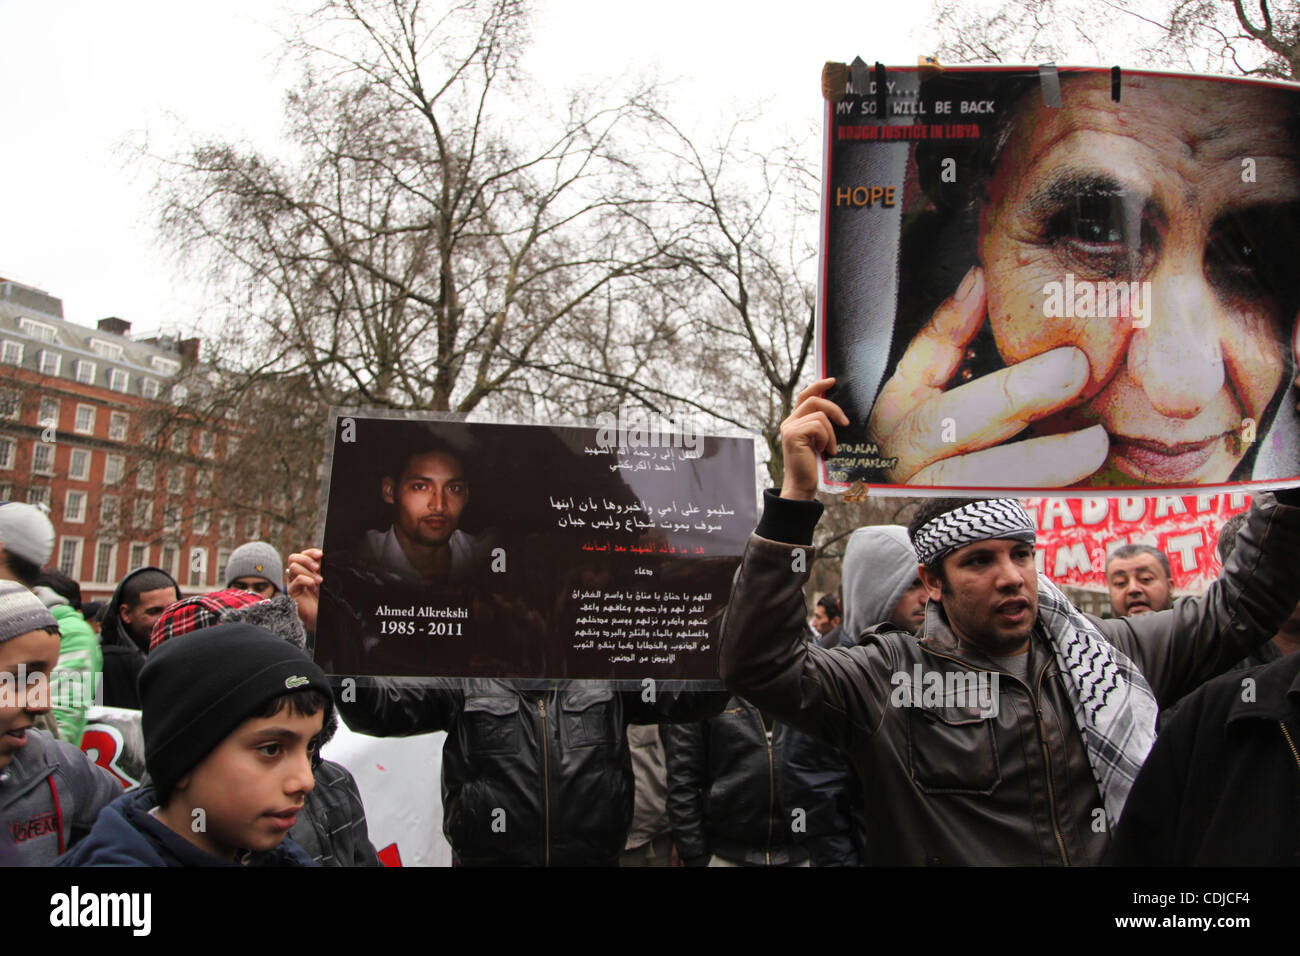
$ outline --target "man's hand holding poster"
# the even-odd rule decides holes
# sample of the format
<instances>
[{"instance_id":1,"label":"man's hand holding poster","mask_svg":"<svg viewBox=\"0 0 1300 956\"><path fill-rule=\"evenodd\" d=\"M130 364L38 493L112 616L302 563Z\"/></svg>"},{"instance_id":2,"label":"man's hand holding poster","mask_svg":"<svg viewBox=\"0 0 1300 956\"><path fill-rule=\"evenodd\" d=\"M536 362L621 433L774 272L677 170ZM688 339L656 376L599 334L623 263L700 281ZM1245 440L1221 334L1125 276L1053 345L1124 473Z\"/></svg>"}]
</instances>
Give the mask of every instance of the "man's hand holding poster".
<instances>
[{"instance_id":1,"label":"man's hand holding poster","mask_svg":"<svg viewBox=\"0 0 1300 956\"><path fill-rule=\"evenodd\" d=\"M862 86L827 104L820 328L822 374L838 379L831 396L852 420L837 432L839 453L824 462L823 487L992 489L1079 488L1100 491L1274 487L1295 483L1300 467L1294 337L1300 292L1300 136L1294 123L1300 92L1295 84L1091 69L985 68L930 73L890 68L883 91L871 71L857 71Z\"/></svg>"},{"instance_id":2,"label":"man's hand holding poster","mask_svg":"<svg viewBox=\"0 0 1300 956\"><path fill-rule=\"evenodd\" d=\"M336 413L323 539L324 557L315 656L328 673L459 678L716 680L718 631L730 584L755 517L753 440L709 437L660 417L640 415L594 428L487 424Z\"/></svg>"}]
</instances>

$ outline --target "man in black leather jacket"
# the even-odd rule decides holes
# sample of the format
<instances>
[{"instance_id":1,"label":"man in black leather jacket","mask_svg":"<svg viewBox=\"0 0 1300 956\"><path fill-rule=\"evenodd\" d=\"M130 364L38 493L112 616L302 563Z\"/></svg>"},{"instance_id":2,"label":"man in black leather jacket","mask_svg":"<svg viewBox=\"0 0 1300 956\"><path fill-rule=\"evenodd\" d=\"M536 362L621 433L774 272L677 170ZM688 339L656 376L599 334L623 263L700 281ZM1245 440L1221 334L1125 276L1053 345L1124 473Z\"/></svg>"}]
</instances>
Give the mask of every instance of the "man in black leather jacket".
<instances>
[{"instance_id":1,"label":"man in black leather jacket","mask_svg":"<svg viewBox=\"0 0 1300 956\"><path fill-rule=\"evenodd\" d=\"M625 843L634 808L634 780L627 734L627 725L700 720L719 712L729 697L726 691L669 690L651 685L623 692L601 681L556 682L534 688L505 680L483 679L452 683L437 680L333 678L339 712L352 730L375 736L404 736L446 730L442 769L443 826L457 865L615 866ZM314 630L321 552L315 549L291 556L289 594L296 599L307 630Z\"/></svg>"}]
</instances>

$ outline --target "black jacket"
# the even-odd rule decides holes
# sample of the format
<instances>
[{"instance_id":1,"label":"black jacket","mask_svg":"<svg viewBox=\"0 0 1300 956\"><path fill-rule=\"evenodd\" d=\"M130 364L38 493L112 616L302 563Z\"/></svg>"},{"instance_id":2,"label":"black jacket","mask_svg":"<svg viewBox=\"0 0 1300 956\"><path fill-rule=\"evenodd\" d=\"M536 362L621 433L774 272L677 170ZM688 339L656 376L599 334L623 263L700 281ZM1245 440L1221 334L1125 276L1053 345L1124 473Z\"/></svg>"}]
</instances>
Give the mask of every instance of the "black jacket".
<instances>
[{"instance_id":1,"label":"black jacket","mask_svg":"<svg viewBox=\"0 0 1300 956\"><path fill-rule=\"evenodd\" d=\"M719 711L727 699L727 692L617 691L604 682L577 682L547 690L524 690L502 680L478 679L459 684L433 680L356 678L356 685L335 687L339 710L350 729L375 736L403 736L445 730L449 734L443 749L442 788L445 833L458 865L615 865L626 839L634 807L634 783L626 725L697 720Z\"/></svg>"},{"instance_id":2,"label":"black jacket","mask_svg":"<svg viewBox=\"0 0 1300 956\"><path fill-rule=\"evenodd\" d=\"M786 726L768 722L773 730L769 739L761 712L740 697L731 697L722 713L705 721L662 728L668 771L668 810L679 855L689 864L703 864L711 853L729 861L753 865L787 865L808 859L809 853L797 840L807 830L808 808L790 782L785 764Z\"/></svg>"},{"instance_id":3,"label":"black jacket","mask_svg":"<svg viewBox=\"0 0 1300 956\"><path fill-rule=\"evenodd\" d=\"M1300 653L1292 653L1266 666L1224 674L1185 698L1152 749L1128 797L1107 861L1116 865L1167 866L1300 865Z\"/></svg>"},{"instance_id":4,"label":"black jacket","mask_svg":"<svg viewBox=\"0 0 1300 956\"><path fill-rule=\"evenodd\" d=\"M118 585L106 609L101 627L100 640L103 658L102 685L104 706L137 709L141 708L136 682L147 655L132 640L121 620L119 611L125 585L135 575L145 571L166 572L156 567L146 567L130 572Z\"/></svg>"}]
</instances>

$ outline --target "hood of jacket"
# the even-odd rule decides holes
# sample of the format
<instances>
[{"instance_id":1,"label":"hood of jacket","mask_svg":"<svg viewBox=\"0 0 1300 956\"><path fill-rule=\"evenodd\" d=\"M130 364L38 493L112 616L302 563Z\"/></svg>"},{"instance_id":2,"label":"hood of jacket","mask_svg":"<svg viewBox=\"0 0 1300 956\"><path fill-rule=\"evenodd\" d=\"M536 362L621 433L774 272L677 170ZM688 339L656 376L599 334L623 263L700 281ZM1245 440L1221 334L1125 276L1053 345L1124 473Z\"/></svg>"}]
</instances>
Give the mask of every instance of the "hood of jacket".
<instances>
[{"instance_id":1,"label":"hood of jacket","mask_svg":"<svg viewBox=\"0 0 1300 956\"><path fill-rule=\"evenodd\" d=\"M843 627L850 642L856 643L863 631L889 619L898 603L917 576L918 561L905 528L897 525L882 525L859 528L850 536L842 563Z\"/></svg>"}]
</instances>

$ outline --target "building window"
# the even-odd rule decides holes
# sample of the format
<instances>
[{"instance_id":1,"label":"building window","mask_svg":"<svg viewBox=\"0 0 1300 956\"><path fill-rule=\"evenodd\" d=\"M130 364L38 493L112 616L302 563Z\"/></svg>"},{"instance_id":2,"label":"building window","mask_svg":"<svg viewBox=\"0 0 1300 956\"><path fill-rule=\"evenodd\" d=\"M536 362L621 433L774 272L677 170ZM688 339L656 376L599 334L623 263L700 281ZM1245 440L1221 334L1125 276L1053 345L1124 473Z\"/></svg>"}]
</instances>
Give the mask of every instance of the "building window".
<instances>
[{"instance_id":1,"label":"building window","mask_svg":"<svg viewBox=\"0 0 1300 956\"><path fill-rule=\"evenodd\" d=\"M28 488L27 499L28 503L41 507L48 512L51 500L51 492L49 486L37 486Z\"/></svg>"},{"instance_id":2,"label":"building window","mask_svg":"<svg viewBox=\"0 0 1300 956\"><path fill-rule=\"evenodd\" d=\"M41 350L39 354L39 370L41 374L49 376L58 376L61 369L62 354L48 350Z\"/></svg>"},{"instance_id":3,"label":"building window","mask_svg":"<svg viewBox=\"0 0 1300 956\"><path fill-rule=\"evenodd\" d=\"M12 501L12 484L8 483L0 483L0 501Z\"/></svg>"},{"instance_id":4,"label":"building window","mask_svg":"<svg viewBox=\"0 0 1300 956\"><path fill-rule=\"evenodd\" d=\"M71 523L82 523L85 519L86 492L81 491L69 490L66 494L64 512L64 521Z\"/></svg>"},{"instance_id":5,"label":"building window","mask_svg":"<svg viewBox=\"0 0 1300 956\"><path fill-rule=\"evenodd\" d=\"M89 479L92 452L87 449L72 449L69 458L69 479L84 481Z\"/></svg>"},{"instance_id":6,"label":"building window","mask_svg":"<svg viewBox=\"0 0 1300 956\"><path fill-rule=\"evenodd\" d=\"M128 572L148 565L148 543L131 543L129 554L129 563Z\"/></svg>"},{"instance_id":7,"label":"building window","mask_svg":"<svg viewBox=\"0 0 1300 956\"><path fill-rule=\"evenodd\" d=\"M224 584L226 580L226 570L231 553L231 549L223 548L218 551L218 562L215 583L220 584Z\"/></svg>"},{"instance_id":8,"label":"building window","mask_svg":"<svg viewBox=\"0 0 1300 956\"><path fill-rule=\"evenodd\" d=\"M101 504L100 523L106 525L116 525L118 520L119 506L119 497L111 495L104 495L101 500Z\"/></svg>"},{"instance_id":9,"label":"building window","mask_svg":"<svg viewBox=\"0 0 1300 956\"><path fill-rule=\"evenodd\" d=\"M208 458L214 457L215 451L215 436L210 431L201 431L199 437L199 450L201 455Z\"/></svg>"},{"instance_id":10,"label":"building window","mask_svg":"<svg viewBox=\"0 0 1300 956\"><path fill-rule=\"evenodd\" d=\"M19 417L21 409L21 395L17 390L5 389L0 391L0 417L15 419Z\"/></svg>"},{"instance_id":11,"label":"building window","mask_svg":"<svg viewBox=\"0 0 1300 956\"><path fill-rule=\"evenodd\" d=\"M55 445L36 440L33 444L32 469L33 474L53 475Z\"/></svg>"},{"instance_id":12,"label":"building window","mask_svg":"<svg viewBox=\"0 0 1300 956\"><path fill-rule=\"evenodd\" d=\"M72 538L64 537L61 542L59 568L63 573L75 579L80 577L81 553L83 542L81 538Z\"/></svg>"},{"instance_id":13,"label":"building window","mask_svg":"<svg viewBox=\"0 0 1300 956\"><path fill-rule=\"evenodd\" d=\"M176 405L181 405L186 401L188 394L187 388L183 385L173 385L171 392L171 402Z\"/></svg>"},{"instance_id":14,"label":"building window","mask_svg":"<svg viewBox=\"0 0 1300 956\"><path fill-rule=\"evenodd\" d=\"M93 405L78 404L77 406L74 429L78 434L93 434L96 414L96 409Z\"/></svg>"},{"instance_id":15,"label":"building window","mask_svg":"<svg viewBox=\"0 0 1300 956\"><path fill-rule=\"evenodd\" d=\"M93 582L106 584L111 583L115 580L116 544L112 542L102 542L97 543Z\"/></svg>"},{"instance_id":16,"label":"building window","mask_svg":"<svg viewBox=\"0 0 1300 956\"><path fill-rule=\"evenodd\" d=\"M163 358L155 355L150 357L150 362L153 368L157 370L164 375L169 376L175 375L181 369L181 363L177 361Z\"/></svg>"},{"instance_id":17,"label":"building window","mask_svg":"<svg viewBox=\"0 0 1300 956\"><path fill-rule=\"evenodd\" d=\"M211 472L206 470L200 469L196 475L196 495L201 498L207 498L212 496L212 485L213 481Z\"/></svg>"},{"instance_id":18,"label":"building window","mask_svg":"<svg viewBox=\"0 0 1300 956\"><path fill-rule=\"evenodd\" d=\"M177 548L172 545L164 545L161 550L159 567L175 578L177 571L176 567L177 553Z\"/></svg>"},{"instance_id":19,"label":"building window","mask_svg":"<svg viewBox=\"0 0 1300 956\"><path fill-rule=\"evenodd\" d=\"M226 439L226 455L227 459L231 458L236 454L238 447L238 439L234 436L228 436Z\"/></svg>"},{"instance_id":20,"label":"building window","mask_svg":"<svg viewBox=\"0 0 1300 956\"><path fill-rule=\"evenodd\" d=\"M128 373L120 369L114 368L110 370L110 381L109 385L110 389L117 392L126 393L129 388L129 377Z\"/></svg>"},{"instance_id":21,"label":"building window","mask_svg":"<svg viewBox=\"0 0 1300 956\"><path fill-rule=\"evenodd\" d=\"M134 503L134 508L133 523L136 528L148 528L152 523L152 500L144 498L137 498Z\"/></svg>"},{"instance_id":22,"label":"building window","mask_svg":"<svg viewBox=\"0 0 1300 956\"><path fill-rule=\"evenodd\" d=\"M22 364L23 354L23 344L7 340L3 340L3 347L0 353L0 358L5 364L18 365Z\"/></svg>"},{"instance_id":23,"label":"building window","mask_svg":"<svg viewBox=\"0 0 1300 956\"><path fill-rule=\"evenodd\" d=\"M171 494L183 494L185 485L185 469L180 467L173 467L168 471L167 486L167 491Z\"/></svg>"},{"instance_id":24,"label":"building window","mask_svg":"<svg viewBox=\"0 0 1300 956\"><path fill-rule=\"evenodd\" d=\"M41 426L53 425L57 428L59 421L60 404L58 399L48 398L41 398L38 422Z\"/></svg>"},{"instance_id":25,"label":"building window","mask_svg":"<svg viewBox=\"0 0 1300 956\"><path fill-rule=\"evenodd\" d=\"M256 541L261 539L261 515L250 514L245 518L246 540L251 541Z\"/></svg>"},{"instance_id":26,"label":"building window","mask_svg":"<svg viewBox=\"0 0 1300 956\"><path fill-rule=\"evenodd\" d=\"M123 355L122 346L97 339L90 339L90 345L91 351L97 355L116 361L120 361Z\"/></svg>"},{"instance_id":27,"label":"building window","mask_svg":"<svg viewBox=\"0 0 1300 956\"><path fill-rule=\"evenodd\" d=\"M190 552L189 573L189 587L203 587L206 571L208 553L206 548L192 548Z\"/></svg>"},{"instance_id":28,"label":"building window","mask_svg":"<svg viewBox=\"0 0 1300 956\"><path fill-rule=\"evenodd\" d=\"M105 456L104 484L109 485L117 484L121 481L124 471L124 456L110 454Z\"/></svg>"},{"instance_id":29,"label":"building window","mask_svg":"<svg viewBox=\"0 0 1300 956\"><path fill-rule=\"evenodd\" d=\"M14 439L5 437L0 437L0 469L5 470L12 469L14 465L17 443Z\"/></svg>"},{"instance_id":30,"label":"building window","mask_svg":"<svg viewBox=\"0 0 1300 956\"><path fill-rule=\"evenodd\" d=\"M18 317L18 326L21 331L32 337L48 343L53 343L56 338L56 331L55 327L42 323L37 322L27 317Z\"/></svg>"},{"instance_id":31,"label":"building window","mask_svg":"<svg viewBox=\"0 0 1300 956\"><path fill-rule=\"evenodd\" d=\"M189 437L189 429L178 426L173 432L170 439L170 450L175 453L180 454L184 454L188 452Z\"/></svg>"},{"instance_id":32,"label":"building window","mask_svg":"<svg viewBox=\"0 0 1300 956\"><path fill-rule=\"evenodd\" d=\"M181 521L181 510L179 505L166 505L164 512L163 531L168 534L175 534L179 533Z\"/></svg>"},{"instance_id":33,"label":"building window","mask_svg":"<svg viewBox=\"0 0 1300 956\"><path fill-rule=\"evenodd\" d=\"M224 541L229 541L233 540L235 533L235 520L234 516L228 513L223 513L220 518L219 531L220 538Z\"/></svg>"},{"instance_id":34,"label":"building window","mask_svg":"<svg viewBox=\"0 0 1300 956\"><path fill-rule=\"evenodd\" d=\"M95 377L97 367L95 363L85 360L78 360L76 364L76 382L83 384L93 384Z\"/></svg>"},{"instance_id":35,"label":"building window","mask_svg":"<svg viewBox=\"0 0 1300 956\"><path fill-rule=\"evenodd\" d=\"M137 488L145 490L154 490L154 462L149 460L139 461L136 484Z\"/></svg>"},{"instance_id":36,"label":"building window","mask_svg":"<svg viewBox=\"0 0 1300 956\"><path fill-rule=\"evenodd\" d=\"M157 399L160 393L160 388L159 384L154 378L143 377L141 387L142 395L147 399Z\"/></svg>"},{"instance_id":37,"label":"building window","mask_svg":"<svg viewBox=\"0 0 1300 956\"><path fill-rule=\"evenodd\" d=\"M129 420L127 414L122 412L111 412L109 426L109 439L117 441L125 441L127 437Z\"/></svg>"},{"instance_id":38,"label":"building window","mask_svg":"<svg viewBox=\"0 0 1300 956\"><path fill-rule=\"evenodd\" d=\"M210 525L210 510L204 509L195 513L193 520L193 534L197 536L202 536L208 534Z\"/></svg>"}]
</instances>

